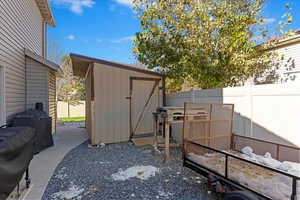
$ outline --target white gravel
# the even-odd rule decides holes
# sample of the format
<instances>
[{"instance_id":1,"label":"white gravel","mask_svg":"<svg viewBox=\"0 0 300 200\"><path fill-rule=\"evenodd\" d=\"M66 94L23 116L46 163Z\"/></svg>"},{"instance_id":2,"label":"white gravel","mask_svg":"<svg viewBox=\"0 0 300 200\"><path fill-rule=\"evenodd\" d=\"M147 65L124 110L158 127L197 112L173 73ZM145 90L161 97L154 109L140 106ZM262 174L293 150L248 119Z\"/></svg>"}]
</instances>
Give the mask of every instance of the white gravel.
<instances>
[{"instance_id":1,"label":"white gravel","mask_svg":"<svg viewBox=\"0 0 300 200\"><path fill-rule=\"evenodd\" d=\"M68 189L67 191L62 191L52 194L52 198L56 200L56 199L59 200L72 200L70 199L75 200L79 200L83 197L81 195L84 191L84 189L72 184L71 184Z\"/></svg>"},{"instance_id":2,"label":"white gravel","mask_svg":"<svg viewBox=\"0 0 300 200\"><path fill-rule=\"evenodd\" d=\"M131 178L138 178L142 180L146 180L155 175L159 171L158 168L157 168L153 166L134 166L125 170L125 171L121 169L116 173L112 175L113 180L118 181L124 181Z\"/></svg>"}]
</instances>

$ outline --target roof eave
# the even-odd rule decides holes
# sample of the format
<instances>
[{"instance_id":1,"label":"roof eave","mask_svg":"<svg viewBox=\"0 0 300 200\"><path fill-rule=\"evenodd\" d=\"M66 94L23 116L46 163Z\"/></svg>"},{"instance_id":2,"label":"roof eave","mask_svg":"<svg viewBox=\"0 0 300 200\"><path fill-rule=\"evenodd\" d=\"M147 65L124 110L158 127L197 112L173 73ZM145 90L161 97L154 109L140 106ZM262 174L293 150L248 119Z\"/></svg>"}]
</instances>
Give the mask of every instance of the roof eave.
<instances>
[{"instance_id":1,"label":"roof eave","mask_svg":"<svg viewBox=\"0 0 300 200\"><path fill-rule=\"evenodd\" d=\"M55 27L56 25L53 13L52 12L52 11L48 2L48 0L35 0L38 6L44 20L46 24L51 25L49 26Z\"/></svg>"},{"instance_id":2,"label":"roof eave","mask_svg":"<svg viewBox=\"0 0 300 200\"><path fill-rule=\"evenodd\" d=\"M63 74L63 72L59 65L55 64L55 63L48 60L43 57L38 55L30 50L25 48L24 50L25 56L26 56L40 63L56 73L58 74L56 75Z\"/></svg>"},{"instance_id":3,"label":"roof eave","mask_svg":"<svg viewBox=\"0 0 300 200\"><path fill-rule=\"evenodd\" d=\"M71 53L70 56L72 60L79 60L83 62L90 63L95 63L108 65L113 67L122 68L120 69L135 71L143 73L150 74L156 76L164 77L164 75L160 74L160 73L144 69L139 69L139 68L124 64L120 63L117 63L100 59L88 57L86 56L75 54ZM73 67L73 72L74 70L74 65ZM75 70L76 72L76 69Z\"/></svg>"}]
</instances>

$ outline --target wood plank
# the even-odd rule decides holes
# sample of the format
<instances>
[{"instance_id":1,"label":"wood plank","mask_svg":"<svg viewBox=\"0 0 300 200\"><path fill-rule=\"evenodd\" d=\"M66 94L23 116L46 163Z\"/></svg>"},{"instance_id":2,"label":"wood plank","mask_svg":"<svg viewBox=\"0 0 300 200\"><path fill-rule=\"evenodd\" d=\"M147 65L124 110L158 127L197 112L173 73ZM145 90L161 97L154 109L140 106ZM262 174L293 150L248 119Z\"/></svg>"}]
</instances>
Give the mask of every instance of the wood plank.
<instances>
[{"instance_id":1,"label":"wood plank","mask_svg":"<svg viewBox=\"0 0 300 200\"><path fill-rule=\"evenodd\" d=\"M133 142L135 146L141 146L154 145L155 143L155 138L153 137L146 137L142 138L133 138L132 141Z\"/></svg>"}]
</instances>

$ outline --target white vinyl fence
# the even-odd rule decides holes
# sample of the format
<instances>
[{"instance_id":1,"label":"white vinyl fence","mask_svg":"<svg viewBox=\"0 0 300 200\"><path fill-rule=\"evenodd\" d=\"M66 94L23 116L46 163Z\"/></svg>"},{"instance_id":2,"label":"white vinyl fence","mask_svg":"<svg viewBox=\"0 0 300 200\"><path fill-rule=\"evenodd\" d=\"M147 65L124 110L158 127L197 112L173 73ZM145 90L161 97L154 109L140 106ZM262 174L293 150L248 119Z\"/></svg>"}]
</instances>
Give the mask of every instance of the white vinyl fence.
<instances>
[{"instance_id":1,"label":"white vinyl fence","mask_svg":"<svg viewBox=\"0 0 300 200\"><path fill-rule=\"evenodd\" d=\"M167 106L183 106L184 102L198 102L221 103L231 103L235 105L234 126L234 133L280 143L291 145L300 146L300 83L290 83L286 84L254 85L249 85L241 87L201 90L193 90L186 92L175 93L167 95ZM179 140L181 132L181 125L172 126L173 136Z\"/></svg>"},{"instance_id":2,"label":"white vinyl fence","mask_svg":"<svg viewBox=\"0 0 300 200\"><path fill-rule=\"evenodd\" d=\"M73 117L84 117L85 115L85 101L80 101L79 104L73 105L69 105L69 107L67 102L58 101L57 104L57 116L58 118Z\"/></svg>"}]
</instances>

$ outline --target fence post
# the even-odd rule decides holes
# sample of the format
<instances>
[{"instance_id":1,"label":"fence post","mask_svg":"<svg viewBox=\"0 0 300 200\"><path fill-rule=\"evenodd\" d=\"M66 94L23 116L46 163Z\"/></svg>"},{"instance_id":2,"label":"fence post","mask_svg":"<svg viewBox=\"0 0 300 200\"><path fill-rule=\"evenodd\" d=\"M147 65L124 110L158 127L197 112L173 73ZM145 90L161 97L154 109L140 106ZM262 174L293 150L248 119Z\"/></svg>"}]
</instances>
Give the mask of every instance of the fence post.
<instances>
[{"instance_id":1,"label":"fence post","mask_svg":"<svg viewBox=\"0 0 300 200\"><path fill-rule=\"evenodd\" d=\"M195 99L195 92L196 90L192 88L190 91L191 93L191 100L193 103L196 102Z\"/></svg>"}]
</instances>

